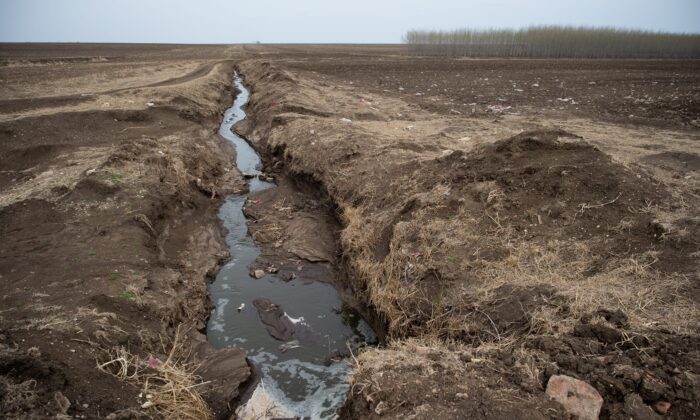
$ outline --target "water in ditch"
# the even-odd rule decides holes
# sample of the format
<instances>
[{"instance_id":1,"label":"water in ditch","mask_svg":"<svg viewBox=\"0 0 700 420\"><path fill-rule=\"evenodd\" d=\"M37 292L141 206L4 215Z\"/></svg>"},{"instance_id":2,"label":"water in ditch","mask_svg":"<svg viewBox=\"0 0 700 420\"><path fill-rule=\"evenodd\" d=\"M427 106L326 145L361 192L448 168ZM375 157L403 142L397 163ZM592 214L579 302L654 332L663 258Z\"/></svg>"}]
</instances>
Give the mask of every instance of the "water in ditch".
<instances>
[{"instance_id":1,"label":"water in ditch","mask_svg":"<svg viewBox=\"0 0 700 420\"><path fill-rule=\"evenodd\" d=\"M248 194L228 196L218 214L228 232L226 238L232 258L220 271L210 287L210 296L215 306L208 323L208 340L216 347L236 346L245 350L249 358L261 371L260 385L281 411L295 417L332 418L343 403L349 388L347 381L351 367L349 360L334 356L347 353L347 345L357 346L376 341L376 337L370 327L359 315L344 304L338 292L331 284L305 279L302 272L293 281L285 281L272 274L256 280L249 275L249 267L258 256L260 251L248 233L246 218L242 210ZM243 139L230 131L233 125L246 117L243 108L248 99L248 92L238 77L233 81L240 92L231 108L226 111L219 131L220 135L233 143L236 149L236 165L241 172L257 176L261 165L261 159L254 149ZM272 337L262 323L253 301L259 298L266 298L280 307L295 327L295 341L285 342ZM276 187L273 183L264 182L253 176L249 181L249 190L253 192Z\"/></svg>"}]
</instances>

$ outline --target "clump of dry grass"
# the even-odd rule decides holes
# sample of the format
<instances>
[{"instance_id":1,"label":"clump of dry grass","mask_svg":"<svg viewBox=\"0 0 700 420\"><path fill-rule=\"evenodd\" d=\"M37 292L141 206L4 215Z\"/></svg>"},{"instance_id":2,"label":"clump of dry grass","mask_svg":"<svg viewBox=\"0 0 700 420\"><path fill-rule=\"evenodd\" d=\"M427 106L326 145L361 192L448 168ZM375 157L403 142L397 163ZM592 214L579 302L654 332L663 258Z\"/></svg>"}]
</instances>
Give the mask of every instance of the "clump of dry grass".
<instances>
[{"instance_id":1,"label":"clump of dry grass","mask_svg":"<svg viewBox=\"0 0 700 420\"><path fill-rule=\"evenodd\" d=\"M151 357L144 359L131 353L123 347L116 347L110 354L110 359L97 365L98 369L115 376L123 381L139 385L143 390L142 394L146 400L140 407L165 418L191 419L196 420L213 418L213 413L198 390L203 384L195 373L197 367L192 364L184 362L185 357L177 355L180 350L179 346L180 332L178 328L170 351L166 360L162 362Z\"/></svg>"}]
</instances>

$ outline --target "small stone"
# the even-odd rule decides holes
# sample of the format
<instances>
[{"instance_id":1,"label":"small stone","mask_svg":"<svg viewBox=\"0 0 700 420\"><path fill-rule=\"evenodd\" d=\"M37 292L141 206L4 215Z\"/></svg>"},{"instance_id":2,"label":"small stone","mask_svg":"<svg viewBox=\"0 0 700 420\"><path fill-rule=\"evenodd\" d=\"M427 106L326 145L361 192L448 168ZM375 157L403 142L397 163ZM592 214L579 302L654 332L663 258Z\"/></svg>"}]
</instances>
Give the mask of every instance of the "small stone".
<instances>
[{"instance_id":1,"label":"small stone","mask_svg":"<svg viewBox=\"0 0 700 420\"><path fill-rule=\"evenodd\" d=\"M546 394L553 399L561 404L567 412L581 420L598 420L603 401L602 398L595 388L583 381L564 375L554 375L549 379L546 390Z\"/></svg>"},{"instance_id":2,"label":"small stone","mask_svg":"<svg viewBox=\"0 0 700 420\"><path fill-rule=\"evenodd\" d=\"M671 403L669 402L663 401L659 401L654 404L654 410L658 413L663 415L667 414L671 407Z\"/></svg>"},{"instance_id":3,"label":"small stone","mask_svg":"<svg viewBox=\"0 0 700 420\"><path fill-rule=\"evenodd\" d=\"M249 179L253 178L257 175L248 173L245 172L243 172L241 173L244 178Z\"/></svg>"},{"instance_id":4,"label":"small stone","mask_svg":"<svg viewBox=\"0 0 700 420\"><path fill-rule=\"evenodd\" d=\"M273 274L278 272L279 270L280 269L275 266L270 266L265 270L269 273L273 273Z\"/></svg>"},{"instance_id":5,"label":"small stone","mask_svg":"<svg viewBox=\"0 0 700 420\"><path fill-rule=\"evenodd\" d=\"M265 271L261 269L256 269L250 273L250 276L256 279L259 279L265 276Z\"/></svg>"}]
</instances>

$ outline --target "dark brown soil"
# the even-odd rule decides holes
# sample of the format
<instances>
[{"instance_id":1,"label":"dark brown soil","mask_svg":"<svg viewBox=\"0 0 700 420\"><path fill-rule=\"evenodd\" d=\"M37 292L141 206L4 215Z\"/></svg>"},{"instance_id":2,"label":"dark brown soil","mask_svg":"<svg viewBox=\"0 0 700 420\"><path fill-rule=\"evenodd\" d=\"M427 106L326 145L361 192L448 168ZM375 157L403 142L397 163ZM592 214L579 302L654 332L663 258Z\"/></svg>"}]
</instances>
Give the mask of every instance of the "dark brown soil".
<instances>
[{"instance_id":1,"label":"dark brown soil","mask_svg":"<svg viewBox=\"0 0 700 420\"><path fill-rule=\"evenodd\" d=\"M330 76L339 83L355 85L381 95L395 95L428 111L440 114L479 116L493 115L486 107L490 105L511 106L510 113L551 114L567 117L581 116L627 124L646 124L656 126L679 126L694 128L700 127L700 61L642 60L530 60L526 59L500 60L439 59L418 57L405 61L393 59L376 60L372 57L329 57L325 59L310 59L302 56L301 61L287 64L290 68Z\"/></svg>"},{"instance_id":2,"label":"dark brown soil","mask_svg":"<svg viewBox=\"0 0 700 420\"><path fill-rule=\"evenodd\" d=\"M700 69L696 61L610 60L459 60L409 56L398 46L275 46L33 45L3 44L0 55L0 185L0 403L5 417L72 415L88 417L159 415L141 408L140 386L96 369L122 347L145 361L150 355L164 359L176 331L186 331L182 348L203 364L198 373L211 382L205 396L219 418L225 417L251 374L243 354L234 348L215 353L201 335L210 309L204 280L228 257L216 216L221 196L245 185L232 166L232 151L214 135L222 110L231 103L232 58L251 89L249 120L237 128L258 148L279 188L250 195L245 211L263 254L251 269L276 267L284 278L301 269L318 281L339 275L345 293L387 340L383 346L359 354L344 418L566 418L567 414L543 392L551 375L565 374L588 382L605 398L601 418L655 418L657 404L671 403L668 418L695 418L700 410L700 369L698 351L698 191Z\"/></svg>"},{"instance_id":3,"label":"dark brown soil","mask_svg":"<svg viewBox=\"0 0 700 420\"><path fill-rule=\"evenodd\" d=\"M433 418L475 418L566 417L566 413L548 400L543 391L551 375L566 374L590 383L605 398L601 418L654 418L656 409L670 403L671 418L691 418L698 409L693 396L699 393L697 357L698 252L697 187L693 158L697 156L697 63L673 61L462 60L413 58L372 52L323 47L278 47L266 49L263 59L244 62L240 67L252 91L245 134L269 156L269 166L289 176L308 180L327 196L341 223L341 265L346 271L349 291L379 319L392 344L360 355L344 417ZM504 112L490 112L485 105L511 106ZM559 123L571 120L575 130L558 129ZM455 362L465 353L467 362Z\"/></svg>"},{"instance_id":4,"label":"dark brown soil","mask_svg":"<svg viewBox=\"0 0 700 420\"><path fill-rule=\"evenodd\" d=\"M110 361L119 347L142 359L151 356L165 360L176 331L182 332L178 352L183 362L204 361L200 374L216 386L209 392L210 404L222 418L250 373L243 352L220 354L209 348L202 333L210 310L206 286L206 276L213 276L228 255L216 215L224 194L242 189L244 182L233 166L233 149L215 134L223 111L234 100L230 85L233 69L223 47L201 48L179 49L178 60L195 62L193 73L100 93L109 103L127 98L124 106L86 106L92 99L74 95L64 98L43 97L0 101L0 191L3 200L0 209L0 357L1 415L6 418L47 418L62 414L100 419L114 413L120 418L140 418L157 414L140 408L145 401L140 383L122 380L96 368L98 364ZM43 83L47 75L72 73L72 77L86 77L81 89L90 90L90 65L102 61L93 54L109 55L112 63L136 60L145 71L162 64L174 47L141 46L53 46L47 50L39 45L22 46L2 45L7 67L0 67L0 73L10 72L17 85ZM61 53L58 59L47 58L47 51L56 54ZM67 408L56 402L65 399L71 404ZM114 84L119 82L119 72L112 74ZM145 106L152 99L157 106Z\"/></svg>"}]
</instances>

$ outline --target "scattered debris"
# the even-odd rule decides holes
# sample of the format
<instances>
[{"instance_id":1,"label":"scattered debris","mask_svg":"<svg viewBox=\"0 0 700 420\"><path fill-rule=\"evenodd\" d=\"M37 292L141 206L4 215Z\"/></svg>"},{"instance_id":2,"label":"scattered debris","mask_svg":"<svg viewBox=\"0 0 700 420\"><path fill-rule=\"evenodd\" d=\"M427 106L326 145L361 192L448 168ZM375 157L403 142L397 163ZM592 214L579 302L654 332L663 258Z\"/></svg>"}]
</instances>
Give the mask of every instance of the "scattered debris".
<instances>
[{"instance_id":1,"label":"scattered debris","mask_svg":"<svg viewBox=\"0 0 700 420\"><path fill-rule=\"evenodd\" d=\"M286 342L280 345L280 351L284 353L292 349L301 347L299 341L297 340L291 340L293 341Z\"/></svg>"},{"instance_id":2,"label":"scattered debris","mask_svg":"<svg viewBox=\"0 0 700 420\"><path fill-rule=\"evenodd\" d=\"M487 109L492 112L497 113L501 113L506 111L512 109L512 107L499 104L495 104L497 105L491 105L487 106Z\"/></svg>"},{"instance_id":3,"label":"scattered debris","mask_svg":"<svg viewBox=\"0 0 700 420\"><path fill-rule=\"evenodd\" d=\"M159 359L152 357L154 356L149 356L148 360L147 361L147 365L152 368L156 369L160 367L162 363Z\"/></svg>"}]
</instances>

